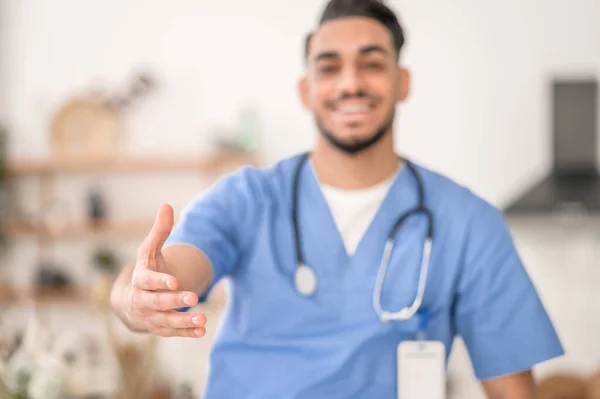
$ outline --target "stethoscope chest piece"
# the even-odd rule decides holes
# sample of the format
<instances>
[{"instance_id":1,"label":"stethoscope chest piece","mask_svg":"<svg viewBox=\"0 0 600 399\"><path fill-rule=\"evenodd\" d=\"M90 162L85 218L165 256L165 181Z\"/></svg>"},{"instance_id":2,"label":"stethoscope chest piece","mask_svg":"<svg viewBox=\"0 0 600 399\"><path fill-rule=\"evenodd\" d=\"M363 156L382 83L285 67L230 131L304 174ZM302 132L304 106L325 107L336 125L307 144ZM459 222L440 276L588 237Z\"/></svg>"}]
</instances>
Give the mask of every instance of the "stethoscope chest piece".
<instances>
[{"instance_id":1,"label":"stethoscope chest piece","mask_svg":"<svg viewBox=\"0 0 600 399\"><path fill-rule=\"evenodd\" d=\"M295 283L296 289L301 295L309 296L315 293L317 286L317 278L315 273L313 269L303 264L299 264L295 272Z\"/></svg>"}]
</instances>

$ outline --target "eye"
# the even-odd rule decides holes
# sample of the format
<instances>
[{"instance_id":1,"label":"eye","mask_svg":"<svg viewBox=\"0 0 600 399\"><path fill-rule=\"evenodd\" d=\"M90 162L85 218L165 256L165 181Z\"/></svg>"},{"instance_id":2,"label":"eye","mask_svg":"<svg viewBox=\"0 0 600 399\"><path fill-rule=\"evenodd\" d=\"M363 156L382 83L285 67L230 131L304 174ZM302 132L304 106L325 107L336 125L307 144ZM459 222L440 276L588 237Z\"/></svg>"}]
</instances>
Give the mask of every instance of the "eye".
<instances>
[{"instance_id":1,"label":"eye","mask_svg":"<svg viewBox=\"0 0 600 399\"><path fill-rule=\"evenodd\" d=\"M385 65L383 63L375 61L373 61L366 63L366 65L367 69L371 70L378 71L385 69Z\"/></svg>"},{"instance_id":2,"label":"eye","mask_svg":"<svg viewBox=\"0 0 600 399\"><path fill-rule=\"evenodd\" d=\"M338 68L337 67L336 65L324 65L318 67L318 72L321 74L330 74L336 72Z\"/></svg>"}]
</instances>

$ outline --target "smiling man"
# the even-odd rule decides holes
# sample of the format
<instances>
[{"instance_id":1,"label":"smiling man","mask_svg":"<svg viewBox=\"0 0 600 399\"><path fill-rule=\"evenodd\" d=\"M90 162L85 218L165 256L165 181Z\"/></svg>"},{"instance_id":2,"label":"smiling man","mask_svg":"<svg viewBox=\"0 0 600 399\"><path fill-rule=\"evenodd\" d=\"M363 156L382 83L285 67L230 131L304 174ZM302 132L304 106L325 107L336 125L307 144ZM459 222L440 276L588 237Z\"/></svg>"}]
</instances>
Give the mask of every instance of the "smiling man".
<instances>
[{"instance_id":1,"label":"smiling man","mask_svg":"<svg viewBox=\"0 0 600 399\"><path fill-rule=\"evenodd\" d=\"M444 371L454 338L463 336L476 374L489 398L533 399L532 366L563 354L557 334L518 255L500 211L446 177L398 156L393 149L395 108L408 97L410 74L400 63L404 34L393 11L377 0L330 0L318 27L306 40L306 73L297 86L303 105L314 117L318 132L315 146L309 152L290 157L264 169L246 167L226 177L190 203L175 227L172 207L166 205L160 208L154 227L140 248L137 261L125 268L114 285L111 298L114 311L133 330L165 336L202 337L206 330L206 316L198 311L180 312L181 308L193 307L224 276L231 280L230 304L211 354L210 375L203 398L239 398L316 399L320 398L437 399L444 396Z\"/></svg>"},{"instance_id":2,"label":"smiling man","mask_svg":"<svg viewBox=\"0 0 600 399\"><path fill-rule=\"evenodd\" d=\"M328 143L347 154L354 154L370 147L391 131L394 120L396 103L405 99L408 93L409 75L407 70L397 66L399 51L404 41L402 30L399 25L390 26L390 30L385 29L378 20L363 16L361 11L355 7L342 7L334 2L325 11L318 34L310 34L306 40L305 55L307 59L308 75L301 80L300 89L304 105L314 113L319 130ZM365 2L363 8L374 7L377 3L370 4Z\"/></svg>"}]
</instances>

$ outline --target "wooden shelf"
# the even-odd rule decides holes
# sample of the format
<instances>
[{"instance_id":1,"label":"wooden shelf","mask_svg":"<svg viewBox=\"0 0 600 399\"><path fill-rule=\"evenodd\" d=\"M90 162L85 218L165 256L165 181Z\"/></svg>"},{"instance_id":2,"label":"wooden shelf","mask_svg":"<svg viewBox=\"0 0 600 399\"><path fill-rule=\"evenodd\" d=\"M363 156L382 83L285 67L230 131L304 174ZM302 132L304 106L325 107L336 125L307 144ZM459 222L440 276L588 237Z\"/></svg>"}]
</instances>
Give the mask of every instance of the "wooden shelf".
<instances>
[{"instance_id":1,"label":"wooden shelf","mask_svg":"<svg viewBox=\"0 0 600 399\"><path fill-rule=\"evenodd\" d=\"M26 290L18 289L9 285L0 285L0 305L13 305L38 304L79 304L84 305L90 303L90 290L83 287L38 287Z\"/></svg>"},{"instance_id":2,"label":"wooden shelf","mask_svg":"<svg viewBox=\"0 0 600 399\"><path fill-rule=\"evenodd\" d=\"M11 306L32 304L41 305L76 305L87 306L93 304L93 287L38 287L26 289L18 289L10 285L4 284L0 284L0 306ZM221 311L225 308L227 301L227 296L223 284L219 283L214 288L206 302L199 305L199 311Z\"/></svg>"},{"instance_id":3,"label":"wooden shelf","mask_svg":"<svg viewBox=\"0 0 600 399\"><path fill-rule=\"evenodd\" d=\"M256 160L252 155L235 152L221 152L213 154L198 156L142 156L120 157L108 159L100 159L86 158L64 161L52 159L13 159L8 161L5 173L9 176L18 176L52 174L104 173L139 173L162 172L188 172L213 173L221 170L246 164L256 164Z\"/></svg>"},{"instance_id":4,"label":"wooden shelf","mask_svg":"<svg viewBox=\"0 0 600 399\"><path fill-rule=\"evenodd\" d=\"M41 237L60 239L76 239L83 238L108 237L117 239L142 237L149 232L155 220L108 220L102 224L96 225L85 221L65 223L62 227L54 229L47 229L42 225L38 225L21 222L5 222L3 230L5 235L12 238Z\"/></svg>"}]
</instances>

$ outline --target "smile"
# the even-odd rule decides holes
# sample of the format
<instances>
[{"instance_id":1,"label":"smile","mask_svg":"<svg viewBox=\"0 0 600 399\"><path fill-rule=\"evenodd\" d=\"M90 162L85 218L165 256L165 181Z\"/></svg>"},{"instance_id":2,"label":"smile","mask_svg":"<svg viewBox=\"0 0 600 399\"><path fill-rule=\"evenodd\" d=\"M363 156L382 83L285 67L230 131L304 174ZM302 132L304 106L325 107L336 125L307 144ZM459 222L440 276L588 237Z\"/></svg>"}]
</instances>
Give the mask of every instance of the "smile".
<instances>
[{"instance_id":1,"label":"smile","mask_svg":"<svg viewBox=\"0 0 600 399\"><path fill-rule=\"evenodd\" d=\"M349 105L344 105L338 108L338 112L339 112L345 115L349 114L366 113L370 112L371 111L371 107L367 104L347 104Z\"/></svg>"},{"instance_id":2,"label":"smile","mask_svg":"<svg viewBox=\"0 0 600 399\"><path fill-rule=\"evenodd\" d=\"M350 102L341 104L334 108L335 117L342 123L345 124L358 124L363 123L367 121L371 115L375 105L362 101L360 102Z\"/></svg>"}]
</instances>

